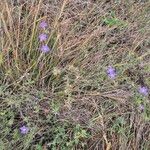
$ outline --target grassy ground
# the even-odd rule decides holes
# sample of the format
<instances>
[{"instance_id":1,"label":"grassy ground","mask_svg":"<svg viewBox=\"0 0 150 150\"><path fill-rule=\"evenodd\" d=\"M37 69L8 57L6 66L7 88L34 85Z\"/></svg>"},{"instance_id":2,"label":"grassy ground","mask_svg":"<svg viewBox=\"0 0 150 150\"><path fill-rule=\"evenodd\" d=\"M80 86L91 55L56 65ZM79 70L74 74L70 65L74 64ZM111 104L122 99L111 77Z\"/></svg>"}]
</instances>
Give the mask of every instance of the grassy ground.
<instances>
[{"instance_id":1,"label":"grassy ground","mask_svg":"<svg viewBox=\"0 0 150 150\"><path fill-rule=\"evenodd\" d=\"M139 92L139 87L150 87L150 0L1 0L0 3L0 150L150 150L150 95L144 95ZM108 76L107 71L109 65L116 69L116 78L112 79ZM38 36L43 32L47 34L48 38L46 42L40 42ZM47 44L51 50L46 53L42 53L40 49L42 44ZM43 30L39 26L42 21L48 22L48 26ZM26 134L22 134L20 130L22 126L26 126L29 130Z\"/></svg>"}]
</instances>

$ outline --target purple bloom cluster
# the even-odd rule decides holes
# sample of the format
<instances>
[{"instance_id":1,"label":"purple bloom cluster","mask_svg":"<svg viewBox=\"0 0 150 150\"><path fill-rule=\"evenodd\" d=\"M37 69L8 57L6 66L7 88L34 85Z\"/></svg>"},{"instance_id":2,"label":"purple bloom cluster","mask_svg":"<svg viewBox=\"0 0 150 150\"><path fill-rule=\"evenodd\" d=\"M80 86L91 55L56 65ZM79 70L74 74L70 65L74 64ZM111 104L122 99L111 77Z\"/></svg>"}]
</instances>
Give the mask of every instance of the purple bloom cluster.
<instances>
[{"instance_id":1,"label":"purple bloom cluster","mask_svg":"<svg viewBox=\"0 0 150 150\"><path fill-rule=\"evenodd\" d=\"M109 66L107 70L107 73L110 78L113 79L115 78L117 74L116 75L116 70L111 66Z\"/></svg>"},{"instance_id":2,"label":"purple bloom cluster","mask_svg":"<svg viewBox=\"0 0 150 150\"><path fill-rule=\"evenodd\" d=\"M144 105L140 104L139 106L139 110L142 111L144 110Z\"/></svg>"},{"instance_id":3,"label":"purple bloom cluster","mask_svg":"<svg viewBox=\"0 0 150 150\"><path fill-rule=\"evenodd\" d=\"M39 35L39 38L40 42L48 40L47 39L47 34L43 33Z\"/></svg>"},{"instance_id":4,"label":"purple bloom cluster","mask_svg":"<svg viewBox=\"0 0 150 150\"><path fill-rule=\"evenodd\" d=\"M39 26L40 28L44 29L49 25L44 21L42 21Z\"/></svg>"},{"instance_id":5,"label":"purple bloom cluster","mask_svg":"<svg viewBox=\"0 0 150 150\"><path fill-rule=\"evenodd\" d=\"M139 93L145 96L149 95L148 94L148 88L143 86L139 87Z\"/></svg>"},{"instance_id":6,"label":"purple bloom cluster","mask_svg":"<svg viewBox=\"0 0 150 150\"><path fill-rule=\"evenodd\" d=\"M47 34L43 33L42 32L39 36L40 43L41 42L45 42L46 41L48 37ZM50 47L49 49L48 45L44 44L40 47L40 50L44 53L46 53L50 51ZM39 26L41 29L47 29L45 28L49 25L44 21L42 21Z\"/></svg>"},{"instance_id":7,"label":"purple bloom cluster","mask_svg":"<svg viewBox=\"0 0 150 150\"><path fill-rule=\"evenodd\" d=\"M42 45L41 47L41 51L44 53L46 53L50 51L50 48L46 45Z\"/></svg>"},{"instance_id":8,"label":"purple bloom cluster","mask_svg":"<svg viewBox=\"0 0 150 150\"><path fill-rule=\"evenodd\" d=\"M21 134L27 134L29 132L29 128L25 126L21 126L23 127L20 127L20 130Z\"/></svg>"}]
</instances>

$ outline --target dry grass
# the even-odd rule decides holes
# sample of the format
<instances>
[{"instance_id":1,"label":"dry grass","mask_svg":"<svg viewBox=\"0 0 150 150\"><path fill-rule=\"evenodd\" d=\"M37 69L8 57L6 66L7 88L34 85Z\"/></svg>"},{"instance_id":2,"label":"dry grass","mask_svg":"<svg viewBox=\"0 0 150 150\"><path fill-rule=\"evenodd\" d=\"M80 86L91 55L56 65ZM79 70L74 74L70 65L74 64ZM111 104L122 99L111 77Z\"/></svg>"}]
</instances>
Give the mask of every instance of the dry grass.
<instances>
[{"instance_id":1,"label":"dry grass","mask_svg":"<svg viewBox=\"0 0 150 150\"><path fill-rule=\"evenodd\" d=\"M22 150L20 149L53 150L69 150L73 149L82 150L148 150L150 146L150 123L150 109L149 96L145 97L140 95L137 90L140 85L149 87L150 83L150 18L150 1L142 1L96 0L21 0L17 1L13 0L2 0L0 3L0 33L1 37L0 52L0 95L1 99L0 106L0 117L2 120L0 127L0 149L4 150L11 149ZM42 20L46 20L48 24L46 31L49 37L47 42L48 46L52 49L50 53L44 54L40 52L39 48L41 44L37 36L43 31L39 28L39 24ZM116 80L110 80L106 74L106 70L109 65L115 66L118 74ZM30 127L30 131L27 135L23 136L19 133L19 127L25 124ZM145 107L144 111L139 111L139 105L142 103Z\"/></svg>"}]
</instances>

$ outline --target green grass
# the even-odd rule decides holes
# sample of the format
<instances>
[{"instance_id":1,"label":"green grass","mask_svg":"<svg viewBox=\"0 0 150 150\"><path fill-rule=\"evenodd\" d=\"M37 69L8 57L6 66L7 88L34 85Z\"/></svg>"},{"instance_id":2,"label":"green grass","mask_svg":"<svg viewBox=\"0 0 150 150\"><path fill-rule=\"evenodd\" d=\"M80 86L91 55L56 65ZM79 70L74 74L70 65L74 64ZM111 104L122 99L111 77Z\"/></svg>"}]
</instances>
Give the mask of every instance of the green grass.
<instances>
[{"instance_id":1,"label":"green grass","mask_svg":"<svg viewBox=\"0 0 150 150\"><path fill-rule=\"evenodd\" d=\"M150 54L150 33L149 26L150 20L149 1L122 1L116 0L109 2L102 0L91 1L61 0L39 0L35 1L30 0L13 3L13 0L5 0L0 3L0 86L0 150L103 150L109 150L113 149L118 150L149 150L150 144L150 107L149 96L143 96L138 91L139 86L145 86L150 87L150 62L149 58ZM52 50L45 54L40 51L41 44L37 36L44 32L48 34L48 39L46 43ZM106 71L110 65L116 69L117 77L113 80L109 78ZM44 31L39 28L39 23L44 19L48 24L48 28ZM21 134L19 128L25 124L30 130L26 135ZM139 110L140 104L144 105L144 111Z\"/></svg>"}]
</instances>

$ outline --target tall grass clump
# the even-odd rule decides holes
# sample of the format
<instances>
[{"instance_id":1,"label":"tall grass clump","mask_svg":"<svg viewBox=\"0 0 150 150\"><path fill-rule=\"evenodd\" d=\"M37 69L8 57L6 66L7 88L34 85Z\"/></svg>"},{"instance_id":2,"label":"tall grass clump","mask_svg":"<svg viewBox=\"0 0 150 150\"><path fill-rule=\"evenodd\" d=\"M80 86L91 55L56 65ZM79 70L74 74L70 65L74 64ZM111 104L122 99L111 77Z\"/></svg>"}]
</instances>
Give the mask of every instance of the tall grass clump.
<instances>
[{"instance_id":1,"label":"tall grass clump","mask_svg":"<svg viewBox=\"0 0 150 150\"><path fill-rule=\"evenodd\" d=\"M0 3L0 150L62 150L128 150L148 150L150 146L150 98L149 94L150 78L150 1L145 1L93 0L2 0Z\"/></svg>"}]
</instances>

